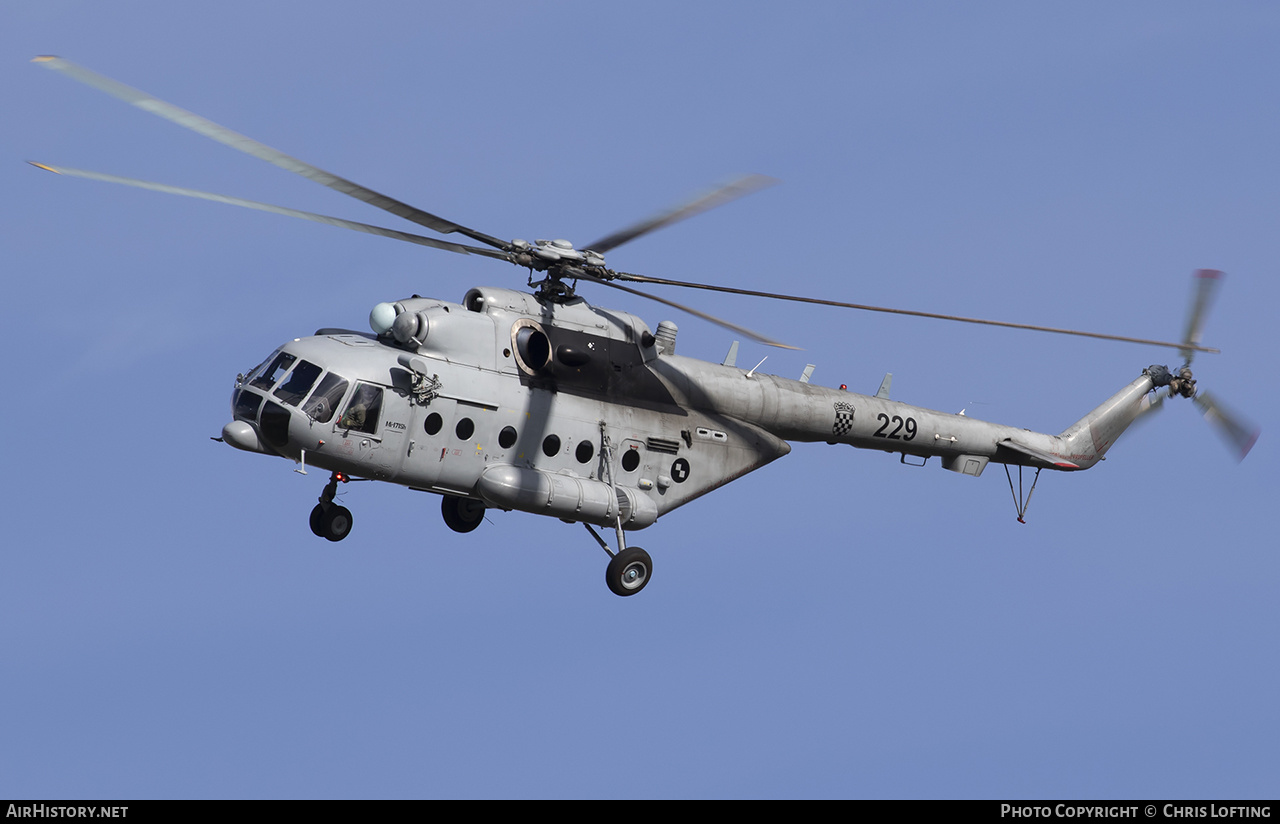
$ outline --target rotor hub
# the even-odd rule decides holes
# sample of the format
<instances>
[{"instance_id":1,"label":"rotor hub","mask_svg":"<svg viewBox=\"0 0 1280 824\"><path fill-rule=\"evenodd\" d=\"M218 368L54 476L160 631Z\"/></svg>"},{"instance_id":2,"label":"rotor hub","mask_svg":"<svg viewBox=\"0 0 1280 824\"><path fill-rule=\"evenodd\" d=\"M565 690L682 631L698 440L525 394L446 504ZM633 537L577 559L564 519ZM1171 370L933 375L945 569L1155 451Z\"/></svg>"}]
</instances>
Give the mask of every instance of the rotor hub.
<instances>
[{"instance_id":1,"label":"rotor hub","mask_svg":"<svg viewBox=\"0 0 1280 824\"><path fill-rule=\"evenodd\" d=\"M1168 386L1169 397L1180 396L1190 399L1195 397L1197 392L1195 379L1189 366L1183 365L1175 374L1167 366L1153 365L1143 371L1152 379L1155 388Z\"/></svg>"},{"instance_id":2,"label":"rotor hub","mask_svg":"<svg viewBox=\"0 0 1280 824\"><path fill-rule=\"evenodd\" d=\"M1170 396L1179 395L1186 398L1193 398L1196 394L1196 382L1189 367L1183 366L1178 372L1177 376L1172 378L1169 385Z\"/></svg>"},{"instance_id":3,"label":"rotor hub","mask_svg":"<svg viewBox=\"0 0 1280 824\"><path fill-rule=\"evenodd\" d=\"M565 282L583 278L609 280L616 275L606 268L603 255L591 250L577 250L570 241L563 239L539 239L531 243L522 239L513 239L509 245L511 262L534 271L545 273L543 280L535 282L531 277L528 286L535 287L538 299L562 302L573 297L575 293L574 285Z\"/></svg>"}]
</instances>

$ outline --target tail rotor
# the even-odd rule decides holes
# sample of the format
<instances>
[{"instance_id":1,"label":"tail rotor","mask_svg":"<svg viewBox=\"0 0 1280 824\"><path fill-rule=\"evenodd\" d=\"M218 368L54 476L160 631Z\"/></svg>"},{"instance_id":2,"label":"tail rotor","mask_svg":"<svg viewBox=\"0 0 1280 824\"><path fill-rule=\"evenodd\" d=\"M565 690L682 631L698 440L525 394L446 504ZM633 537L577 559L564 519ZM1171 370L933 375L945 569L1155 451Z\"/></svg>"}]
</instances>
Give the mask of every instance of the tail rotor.
<instances>
[{"instance_id":1,"label":"tail rotor","mask_svg":"<svg viewBox=\"0 0 1280 824\"><path fill-rule=\"evenodd\" d=\"M1168 386L1167 397L1181 396L1192 400L1205 418L1219 433L1240 461L1245 458L1260 435L1260 429L1226 407L1209 393L1198 390L1190 365L1200 343L1206 317L1224 277L1221 271L1202 268L1193 275L1193 295L1180 350L1184 363L1176 372L1165 367L1153 366L1147 372L1154 378L1157 387ZM1141 418L1161 409L1166 395L1148 396L1139 414Z\"/></svg>"}]
</instances>

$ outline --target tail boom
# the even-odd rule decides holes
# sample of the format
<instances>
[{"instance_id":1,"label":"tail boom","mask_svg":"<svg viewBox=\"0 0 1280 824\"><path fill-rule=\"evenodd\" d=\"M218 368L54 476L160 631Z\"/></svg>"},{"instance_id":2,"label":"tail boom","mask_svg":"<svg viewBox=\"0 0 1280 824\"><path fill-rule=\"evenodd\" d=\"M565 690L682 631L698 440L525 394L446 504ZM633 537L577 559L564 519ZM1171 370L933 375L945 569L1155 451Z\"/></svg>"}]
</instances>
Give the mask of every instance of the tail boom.
<instances>
[{"instance_id":1,"label":"tail boom","mask_svg":"<svg viewBox=\"0 0 1280 824\"><path fill-rule=\"evenodd\" d=\"M944 467L964 474L979 475L988 462L1067 471L1085 470L1095 465L1142 412L1149 392L1165 383L1149 369L1058 436L905 404L886 397L863 395L765 374L748 374L734 367L708 366L672 356L670 365L685 367L667 373L668 385L695 408L702 408L750 423L786 441L840 443L921 458L939 456Z\"/></svg>"}]
</instances>

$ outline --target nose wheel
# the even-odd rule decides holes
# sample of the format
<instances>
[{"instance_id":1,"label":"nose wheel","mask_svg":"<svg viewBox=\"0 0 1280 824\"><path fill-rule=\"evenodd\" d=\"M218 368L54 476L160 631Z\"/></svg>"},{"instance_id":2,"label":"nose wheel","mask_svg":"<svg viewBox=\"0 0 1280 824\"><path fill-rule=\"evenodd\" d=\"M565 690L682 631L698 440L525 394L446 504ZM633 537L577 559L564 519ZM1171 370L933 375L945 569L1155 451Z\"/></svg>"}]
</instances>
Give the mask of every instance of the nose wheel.
<instances>
[{"instance_id":1,"label":"nose wheel","mask_svg":"<svg viewBox=\"0 0 1280 824\"><path fill-rule=\"evenodd\" d=\"M335 472L323 490L318 503L311 512L309 519L310 529L315 535L333 542L341 541L350 534L353 523L352 514L348 509L334 502L338 482L347 483L348 479L344 474Z\"/></svg>"},{"instance_id":2,"label":"nose wheel","mask_svg":"<svg viewBox=\"0 0 1280 824\"><path fill-rule=\"evenodd\" d=\"M317 504L313 509L310 516L310 526L313 533L318 536L333 542L341 541L349 534L353 523L352 515L348 509L340 505L332 504L326 509L324 504Z\"/></svg>"}]
</instances>

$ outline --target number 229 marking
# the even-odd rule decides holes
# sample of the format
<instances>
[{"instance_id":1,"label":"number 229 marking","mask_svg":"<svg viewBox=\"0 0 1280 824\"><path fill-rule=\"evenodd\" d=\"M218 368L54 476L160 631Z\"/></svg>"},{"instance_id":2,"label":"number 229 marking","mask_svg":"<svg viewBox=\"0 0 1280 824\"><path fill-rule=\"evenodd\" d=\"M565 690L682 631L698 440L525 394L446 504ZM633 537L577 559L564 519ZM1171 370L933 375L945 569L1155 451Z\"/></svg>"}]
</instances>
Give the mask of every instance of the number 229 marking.
<instances>
[{"instance_id":1,"label":"number 229 marking","mask_svg":"<svg viewBox=\"0 0 1280 824\"><path fill-rule=\"evenodd\" d=\"M895 415L891 417L884 413L880 413L876 418L883 423L872 435L889 439L912 440L917 434L917 423L912 417L905 418ZM891 424L896 424L891 431L886 432ZM900 434L905 430L905 434Z\"/></svg>"}]
</instances>

